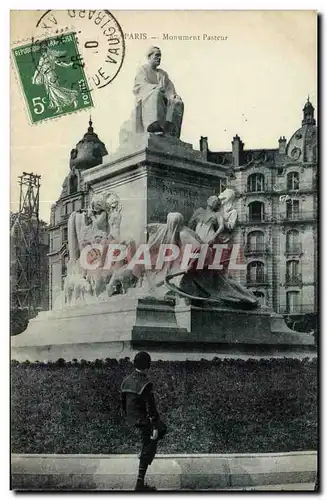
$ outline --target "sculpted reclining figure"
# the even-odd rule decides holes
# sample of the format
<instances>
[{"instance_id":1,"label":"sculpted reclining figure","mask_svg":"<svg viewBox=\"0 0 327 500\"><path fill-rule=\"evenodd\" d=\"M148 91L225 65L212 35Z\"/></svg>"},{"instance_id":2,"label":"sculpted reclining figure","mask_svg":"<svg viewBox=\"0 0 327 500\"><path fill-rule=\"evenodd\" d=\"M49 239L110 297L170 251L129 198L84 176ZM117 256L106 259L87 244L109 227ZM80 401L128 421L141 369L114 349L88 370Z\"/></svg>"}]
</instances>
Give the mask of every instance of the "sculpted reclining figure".
<instances>
[{"instance_id":1,"label":"sculpted reclining figure","mask_svg":"<svg viewBox=\"0 0 327 500\"><path fill-rule=\"evenodd\" d=\"M207 201L207 207L198 209L194 213L189 223L191 227L186 227L182 213L168 213L166 224L148 224L147 228L149 236L148 243L151 260L155 262L161 244L174 244L180 248L180 257L173 261L168 261L162 269L155 268L147 272L147 276L152 285L150 291L154 296L165 295L165 288L169 290L169 295L173 294L194 301L209 304L220 304L225 306L252 309L258 308L258 301L251 291L245 288L229 275L229 267L233 245L233 234L237 220L237 211L234 206L235 192L230 189L226 189L218 196L210 196ZM181 267L182 256L187 245L191 245L193 256L200 252L204 244L208 244L203 268L197 269L197 258L190 258L187 269ZM221 269L211 268L215 258L215 251L214 244L225 244L220 260Z\"/></svg>"},{"instance_id":2,"label":"sculpted reclining figure","mask_svg":"<svg viewBox=\"0 0 327 500\"><path fill-rule=\"evenodd\" d=\"M161 62L161 50L157 47L151 47L147 54L148 62L140 68L135 78L133 91L135 98L135 108L130 121L124 123L120 135L121 142L125 142L130 134L134 134L147 132L168 135L180 138L184 107L181 97L177 95L175 88L167 73L163 70L158 68Z\"/></svg>"}]
</instances>

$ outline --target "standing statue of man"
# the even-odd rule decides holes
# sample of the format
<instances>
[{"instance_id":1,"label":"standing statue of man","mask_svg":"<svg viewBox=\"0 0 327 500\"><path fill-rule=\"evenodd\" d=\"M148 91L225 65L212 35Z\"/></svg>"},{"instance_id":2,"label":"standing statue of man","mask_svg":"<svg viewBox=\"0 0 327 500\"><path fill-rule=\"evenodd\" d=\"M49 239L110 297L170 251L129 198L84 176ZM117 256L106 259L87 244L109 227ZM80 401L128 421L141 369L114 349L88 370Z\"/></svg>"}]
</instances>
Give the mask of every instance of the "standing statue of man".
<instances>
[{"instance_id":1,"label":"standing statue of man","mask_svg":"<svg viewBox=\"0 0 327 500\"><path fill-rule=\"evenodd\" d=\"M136 76L133 91L136 98L136 103L135 118L136 132L141 132L162 133L179 138L180 136L184 106L181 98L176 94L176 90L167 73L163 70L158 68L161 62L161 50L157 47L151 47L147 53L148 63L141 67Z\"/></svg>"}]
</instances>

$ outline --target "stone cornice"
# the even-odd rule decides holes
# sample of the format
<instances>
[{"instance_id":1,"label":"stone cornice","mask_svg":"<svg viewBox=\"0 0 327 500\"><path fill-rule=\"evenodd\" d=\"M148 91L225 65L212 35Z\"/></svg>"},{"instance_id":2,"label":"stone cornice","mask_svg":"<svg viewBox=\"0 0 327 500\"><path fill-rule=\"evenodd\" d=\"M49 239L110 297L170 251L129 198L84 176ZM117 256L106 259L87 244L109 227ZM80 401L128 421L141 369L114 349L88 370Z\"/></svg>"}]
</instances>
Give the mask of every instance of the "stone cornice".
<instances>
[{"instance_id":1,"label":"stone cornice","mask_svg":"<svg viewBox=\"0 0 327 500\"><path fill-rule=\"evenodd\" d=\"M134 151L129 152L123 150L105 158L110 161L89 169L82 173L84 183L91 185L119 175L125 174L125 180L131 175L135 175L134 171L141 167L147 167L153 163L163 170L166 168L171 168L183 172L187 172L191 175L205 174L214 178L222 177L226 177L228 172L226 167L206 161L202 152L193 150L191 146L176 139L171 138L153 137L148 137L140 149L135 148Z\"/></svg>"}]
</instances>

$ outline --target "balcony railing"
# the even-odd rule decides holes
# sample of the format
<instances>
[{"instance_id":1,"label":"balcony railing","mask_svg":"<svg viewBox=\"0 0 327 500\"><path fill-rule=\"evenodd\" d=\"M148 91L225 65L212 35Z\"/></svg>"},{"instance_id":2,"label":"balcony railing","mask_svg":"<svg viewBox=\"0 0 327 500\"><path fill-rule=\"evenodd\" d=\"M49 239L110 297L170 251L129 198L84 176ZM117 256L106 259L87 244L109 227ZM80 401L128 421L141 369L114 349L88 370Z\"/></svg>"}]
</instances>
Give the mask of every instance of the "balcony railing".
<instances>
[{"instance_id":1,"label":"balcony railing","mask_svg":"<svg viewBox=\"0 0 327 500\"><path fill-rule=\"evenodd\" d=\"M267 285L269 284L267 275L259 275L254 277L250 276L247 276L246 282L247 284L247 286L260 286Z\"/></svg>"},{"instance_id":2,"label":"balcony railing","mask_svg":"<svg viewBox=\"0 0 327 500\"><path fill-rule=\"evenodd\" d=\"M295 314L310 313L314 314L316 312L314 308L314 305L310 304L295 304L291 305L285 306L280 306L279 309L280 314Z\"/></svg>"},{"instance_id":3,"label":"balcony railing","mask_svg":"<svg viewBox=\"0 0 327 500\"><path fill-rule=\"evenodd\" d=\"M255 255L262 254L267 252L267 246L263 243L259 243L257 244L249 244L245 246L244 250L244 254L247 255Z\"/></svg>"},{"instance_id":4,"label":"balcony railing","mask_svg":"<svg viewBox=\"0 0 327 500\"><path fill-rule=\"evenodd\" d=\"M291 183L286 186L287 192L291 195L299 191L300 189L300 184L298 183L299 184L293 183L295 184Z\"/></svg>"},{"instance_id":5,"label":"balcony railing","mask_svg":"<svg viewBox=\"0 0 327 500\"><path fill-rule=\"evenodd\" d=\"M246 186L245 191L245 193L253 193L255 194L260 193L264 193L268 191L268 186L269 185L265 184L260 187L258 187L254 188L250 186Z\"/></svg>"},{"instance_id":6,"label":"balcony railing","mask_svg":"<svg viewBox=\"0 0 327 500\"><path fill-rule=\"evenodd\" d=\"M316 212L310 211L311 212L302 211L300 212L294 212L286 214L280 214L280 220L284 222L301 221L312 220L316 220L317 216Z\"/></svg>"},{"instance_id":7,"label":"balcony railing","mask_svg":"<svg viewBox=\"0 0 327 500\"><path fill-rule=\"evenodd\" d=\"M244 190L244 194L249 194L254 193L252 194L261 193L272 194L280 196L287 195L291 198L298 195L302 193L311 192L316 190L316 186L312 183L303 183L302 181L297 189L293 186L287 186L286 183L281 186L269 182L265 182L263 186L259 188L254 189L250 186L246 186Z\"/></svg>"},{"instance_id":8,"label":"balcony railing","mask_svg":"<svg viewBox=\"0 0 327 500\"><path fill-rule=\"evenodd\" d=\"M302 246L299 242L299 244L288 244L286 247L286 254L291 255L298 255L302 253Z\"/></svg>"},{"instance_id":9,"label":"balcony railing","mask_svg":"<svg viewBox=\"0 0 327 500\"><path fill-rule=\"evenodd\" d=\"M309 182L300 182L298 189L294 186L287 186L287 184L286 183L280 186L273 183L272 185L267 184L267 192L276 194L277 195L288 195L291 197L296 196L299 194L316 190L316 188L313 183Z\"/></svg>"},{"instance_id":10,"label":"balcony railing","mask_svg":"<svg viewBox=\"0 0 327 500\"><path fill-rule=\"evenodd\" d=\"M246 215L246 222L249 223L257 223L268 222L271 220L271 216L267 214L263 213L261 214L256 214Z\"/></svg>"},{"instance_id":11,"label":"balcony railing","mask_svg":"<svg viewBox=\"0 0 327 500\"><path fill-rule=\"evenodd\" d=\"M294 220L300 220L302 214L299 212L289 212L291 213L282 214L281 217L285 220L293 221Z\"/></svg>"},{"instance_id":12,"label":"balcony railing","mask_svg":"<svg viewBox=\"0 0 327 500\"><path fill-rule=\"evenodd\" d=\"M317 219L317 213L313 211L308 212L301 212L297 213L273 215L271 214L247 214L243 217L240 218L240 223L247 224L277 223L298 222L310 221L315 222Z\"/></svg>"},{"instance_id":13,"label":"balcony railing","mask_svg":"<svg viewBox=\"0 0 327 500\"><path fill-rule=\"evenodd\" d=\"M302 276L300 275L290 275L286 274L285 280L285 284L288 286L300 286L302 283Z\"/></svg>"}]
</instances>

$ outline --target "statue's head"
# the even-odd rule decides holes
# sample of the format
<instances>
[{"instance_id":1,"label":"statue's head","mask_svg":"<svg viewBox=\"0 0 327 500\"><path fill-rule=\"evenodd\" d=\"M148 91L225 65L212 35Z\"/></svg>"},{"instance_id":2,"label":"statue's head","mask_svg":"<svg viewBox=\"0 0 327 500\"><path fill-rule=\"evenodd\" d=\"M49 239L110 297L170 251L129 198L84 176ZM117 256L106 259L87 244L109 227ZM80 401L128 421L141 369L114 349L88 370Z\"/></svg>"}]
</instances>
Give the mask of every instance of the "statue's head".
<instances>
[{"instance_id":1,"label":"statue's head","mask_svg":"<svg viewBox=\"0 0 327 500\"><path fill-rule=\"evenodd\" d=\"M160 65L161 61L161 51L159 47L153 46L147 51L147 55L148 61L151 67L156 68Z\"/></svg>"},{"instance_id":2,"label":"statue's head","mask_svg":"<svg viewBox=\"0 0 327 500\"><path fill-rule=\"evenodd\" d=\"M44 55L48 53L49 51L48 42L46 40L42 40L44 41L41 41L39 46L41 55Z\"/></svg>"},{"instance_id":3,"label":"statue's head","mask_svg":"<svg viewBox=\"0 0 327 500\"><path fill-rule=\"evenodd\" d=\"M232 203L235 197L235 193L232 189L226 188L219 196L219 198L223 206L229 203Z\"/></svg>"},{"instance_id":4,"label":"statue's head","mask_svg":"<svg viewBox=\"0 0 327 500\"><path fill-rule=\"evenodd\" d=\"M207 199L207 207L216 212L221 208L221 200L215 195L211 196Z\"/></svg>"},{"instance_id":5,"label":"statue's head","mask_svg":"<svg viewBox=\"0 0 327 500\"><path fill-rule=\"evenodd\" d=\"M96 234L93 238L93 242L97 244L101 244L104 238L104 237L105 236L101 235Z\"/></svg>"},{"instance_id":6,"label":"statue's head","mask_svg":"<svg viewBox=\"0 0 327 500\"><path fill-rule=\"evenodd\" d=\"M118 195L117 195L115 193L111 193L106 197L105 204L107 213L113 210L117 210L119 206L120 202Z\"/></svg>"},{"instance_id":7,"label":"statue's head","mask_svg":"<svg viewBox=\"0 0 327 500\"><path fill-rule=\"evenodd\" d=\"M91 203L91 209L96 212L98 212L104 210L103 196L99 194L95 194L92 196Z\"/></svg>"}]
</instances>

